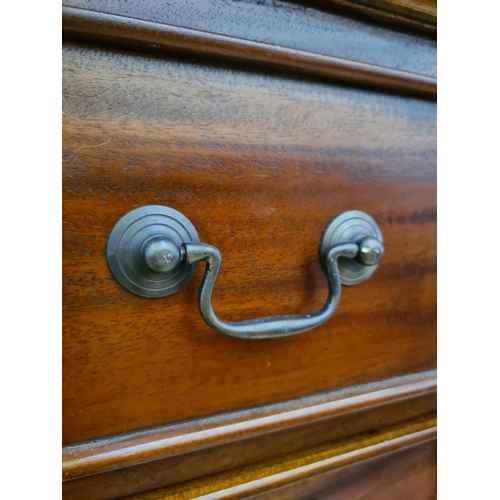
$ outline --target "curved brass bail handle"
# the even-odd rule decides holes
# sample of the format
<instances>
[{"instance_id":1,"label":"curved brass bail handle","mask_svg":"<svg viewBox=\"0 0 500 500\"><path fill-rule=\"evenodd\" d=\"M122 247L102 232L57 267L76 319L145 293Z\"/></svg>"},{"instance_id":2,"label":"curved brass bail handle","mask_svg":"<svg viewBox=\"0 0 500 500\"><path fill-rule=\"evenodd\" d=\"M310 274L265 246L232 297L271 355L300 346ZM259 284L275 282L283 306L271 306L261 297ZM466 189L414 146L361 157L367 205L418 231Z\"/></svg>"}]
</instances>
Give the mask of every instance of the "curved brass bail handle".
<instances>
[{"instance_id":1,"label":"curved brass bail handle","mask_svg":"<svg viewBox=\"0 0 500 500\"><path fill-rule=\"evenodd\" d=\"M221 264L221 255L219 249L206 244L195 242L184 242L183 247L187 264L194 264L203 260L206 264L206 269L199 289L198 304L200 313L207 325L222 334L233 337L247 339L266 339L294 335L313 329L327 321L334 313L339 303L341 291L341 281L337 261L339 257L354 259L361 250L357 243L342 243L335 245L322 255L322 262L328 282L329 292L325 305L317 312L312 314L298 315L288 315L264 317L244 321L228 322L219 319L214 313L211 302L212 293L218 276Z\"/></svg>"}]
</instances>

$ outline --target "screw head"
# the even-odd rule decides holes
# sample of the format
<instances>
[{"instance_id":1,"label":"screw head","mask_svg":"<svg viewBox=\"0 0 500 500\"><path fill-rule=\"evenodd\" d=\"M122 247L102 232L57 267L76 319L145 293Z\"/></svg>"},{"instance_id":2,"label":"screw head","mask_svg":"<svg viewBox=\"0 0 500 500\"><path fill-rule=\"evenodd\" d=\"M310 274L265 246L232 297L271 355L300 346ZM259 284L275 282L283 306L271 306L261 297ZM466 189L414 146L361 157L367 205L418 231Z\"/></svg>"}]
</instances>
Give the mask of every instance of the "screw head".
<instances>
[{"instance_id":1,"label":"screw head","mask_svg":"<svg viewBox=\"0 0 500 500\"><path fill-rule=\"evenodd\" d=\"M173 270L181 263L181 251L179 245L172 240L163 236L158 236L152 238L146 242L143 253L146 263L151 270L160 273L165 273Z\"/></svg>"},{"instance_id":2,"label":"screw head","mask_svg":"<svg viewBox=\"0 0 500 500\"><path fill-rule=\"evenodd\" d=\"M363 265L370 266L376 265L380 260L384 252L384 248L381 242L377 238L371 237L365 237L358 243L359 249L357 257L358 259Z\"/></svg>"}]
</instances>

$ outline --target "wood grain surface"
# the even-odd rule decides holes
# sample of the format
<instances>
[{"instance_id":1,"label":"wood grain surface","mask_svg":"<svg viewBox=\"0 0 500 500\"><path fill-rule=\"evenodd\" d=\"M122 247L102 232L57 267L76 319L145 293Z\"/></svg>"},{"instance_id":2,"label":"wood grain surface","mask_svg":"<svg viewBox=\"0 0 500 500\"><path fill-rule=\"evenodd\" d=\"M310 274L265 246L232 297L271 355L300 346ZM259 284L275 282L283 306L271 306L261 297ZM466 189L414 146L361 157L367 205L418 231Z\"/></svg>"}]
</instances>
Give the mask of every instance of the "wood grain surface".
<instances>
[{"instance_id":1,"label":"wood grain surface","mask_svg":"<svg viewBox=\"0 0 500 500\"><path fill-rule=\"evenodd\" d=\"M358 3L403 15L436 24L437 20L437 0L354 0Z\"/></svg>"},{"instance_id":2,"label":"wood grain surface","mask_svg":"<svg viewBox=\"0 0 500 500\"><path fill-rule=\"evenodd\" d=\"M437 0L316 0L317 4L331 7L334 10L345 9L346 13L354 14L358 17L369 19L393 27L398 27L404 30L415 30L435 37L437 34Z\"/></svg>"},{"instance_id":3,"label":"wood grain surface","mask_svg":"<svg viewBox=\"0 0 500 500\"><path fill-rule=\"evenodd\" d=\"M368 421L368 412L382 407L386 410L393 405L392 412L396 414L401 410L401 404L407 405L411 403L413 412L423 413L435 410L436 373L433 371L350 388L331 393L324 393L287 402L244 411L230 413L177 425L172 425L80 445L64 447L63 452L63 481L151 461L166 457L194 452L217 445L224 445L243 439L247 440L271 434L276 442L276 433L291 430L298 434L297 427L307 425L309 434L316 423L334 420L347 415L354 419L356 414L361 413L364 421ZM354 425L342 431L353 433ZM322 439L326 434L314 431ZM409 418L407 409L404 418ZM372 421L363 425L374 425ZM279 446L280 452L283 453L283 447Z\"/></svg>"},{"instance_id":4,"label":"wood grain surface","mask_svg":"<svg viewBox=\"0 0 500 500\"><path fill-rule=\"evenodd\" d=\"M327 0L319 4L329 9L318 10L318 2L309 1L305 4L275 0L270 1L208 0L171 0L167 3L138 0L63 0L63 9L70 7L119 16L132 20L140 20L212 34L251 41L379 66L432 77L437 77L436 40L410 34L406 29L402 31L388 30L376 24L363 22L351 16L339 15L340 3L347 3L347 10L353 7L359 12L374 12L385 16L386 11L370 8L357 1ZM124 30L123 35L133 36L131 30ZM391 22L397 15L390 13ZM107 27L101 24L101 31Z\"/></svg>"},{"instance_id":5,"label":"wood grain surface","mask_svg":"<svg viewBox=\"0 0 500 500\"><path fill-rule=\"evenodd\" d=\"M346 441L305 450L244 468L227 471L221 474L143 494L127 497L136 500L155 500L192 499L215 500L220 499L235 500L252 498L299 499L306 490L309 498L313 497L311 490L318 489L318 482L334 471L417 445L434 441L436 436L435 420L422 420L403 426L388 427L378 435L361 435ZM397 468L384 477L379 477L379 482L375 498L384 498L384 486L391 485L395 478L408 486L412 471L408 471L402 476L392 475L397 471L400 475L401 471ZM422 498L422 492L435 492L435 479L419 487L417 498ZM356 483L362 475L358 472L355 481L350 483L350 490L360 493L368 485ZM330 494L326 498L338 493L337 488L332 491L330 486ZM352 498L348 496L338 496L335 498ZM432 464L432 457L428 457L428 463ZM401 494L404 488L399 488Z\"/></svg>"},{"instance_id":6,"label":"wood grain surface","mask_svg":"<svg viewBox=\"0 0 500 500\"><path fill-rule=\"evenodd\" d=\"M63 442L69 444L193 418L275 402L434 368L436 361L436 155L435 103L293 79L271 72L248 72L236 67L213 66L66 45L63 58ZM110 231L119 218L133 208L156 203L181 211L194 223L202 241L219 247L224 261L213 299L214 309L223 319L232 320L287 313L300 314L318 310L328 291L318 258L319 239L328 221L343 211L357 208L372 215L381 227L387 252L376 273L363 285L343 289L340 306L334 317L319 329L293 337L253 342L224 337L208 328L197 313L196 298L202 272L201 265L190 284L173 296L160 300L142 299L125 291L113 279L106 264L105 249Z\"/></svg>"},{"instance_id":7,"label":"wood grain surface","mask_svg":"<svg viewBox=\"0 0 500 500\"><path fill-rule=\"evenodd\" d=\"M249 497L253 500L401 500L436 500L437 484L436 441L432 440L413 447L333 470L282 487Z\"/></svg>"},{"instance_id":8,"label":"wood grain surface","mask_svg":"<svg viewBox=\"0 0 500 500\"><path fill-rule=\"evenodd\" d=\"M364 433L377 434L390 425L403 426L415 419L432 420L436 413L436 373L432 371L345 389L337 392L319 394L283 403L234 412L78 445L65 447L63 451L63 497L69 500L108 500L169 486L275 458L316 446L337 443Z\"/></svg>"},{"instance_id":9,"label":"wood grain surface","mask_svg":"<svg viewBox=\"0 0 500 500\"><path fill-rule=\"evenodd\" d=\"M435 78L423 75L372 65L366 63L292 49L239 38L231 37L147 21L77 8L63 7L63 33L65 38L88 41L96 43L163 53L183 54L211 60L221 60L263 67L325 80L368 88L395 92L432 99L436 100L437 90L437 83Z\"/></svg>"}]
</instances>

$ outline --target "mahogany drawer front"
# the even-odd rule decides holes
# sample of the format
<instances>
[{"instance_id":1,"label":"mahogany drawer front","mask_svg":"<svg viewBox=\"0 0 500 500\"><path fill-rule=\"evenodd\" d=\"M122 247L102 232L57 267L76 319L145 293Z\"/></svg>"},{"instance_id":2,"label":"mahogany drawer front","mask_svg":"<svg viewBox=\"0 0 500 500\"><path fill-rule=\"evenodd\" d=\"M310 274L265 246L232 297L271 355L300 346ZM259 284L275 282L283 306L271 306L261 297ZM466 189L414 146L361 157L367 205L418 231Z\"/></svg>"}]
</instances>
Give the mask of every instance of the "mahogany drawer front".
<instances>
[{"instance_id":1,"label":"mahogany drawer front","mask_svg":"<svg viewBox=\"0 0 500 500\"><path fill-rule=\"evenodd\" d=\"M276 73L79 46L66 44L63 51L63 355L63 442L70 444L155 426L276 402L434 368L436 360L436 102L289 77ZM207 327L197 311L197 294L203 270L201 264L189 284L174 295L160 299L144 299L128 293L113 279L106 262L106 241L116 221L131 209L150 204L164 205L182 212L194 223L202 241L220 248L224 260L212 302L219 317L232 320L279 314L302 314L319 310L327 295L327 284L318 259L319 240L327 222L343 211L355 209L371 214L382 230L386 252L376 272L367 282L355 287L343 287L339 308L332 319L315 330L292 337L255 341L226 338Z\"/></svg>"}]
</instances>

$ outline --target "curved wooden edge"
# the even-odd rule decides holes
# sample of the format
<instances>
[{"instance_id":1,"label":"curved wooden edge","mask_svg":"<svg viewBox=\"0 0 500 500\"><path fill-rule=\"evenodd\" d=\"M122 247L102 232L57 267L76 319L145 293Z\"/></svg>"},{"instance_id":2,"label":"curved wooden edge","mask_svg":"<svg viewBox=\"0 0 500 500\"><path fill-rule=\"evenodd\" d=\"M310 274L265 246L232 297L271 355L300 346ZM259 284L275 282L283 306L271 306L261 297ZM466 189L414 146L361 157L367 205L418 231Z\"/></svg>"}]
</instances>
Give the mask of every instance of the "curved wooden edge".
<instances>
[{"instance_id":1,"label":"curved wooden edge","mask_svg":"<svg viewBox=\"0 0 500 500\"><path fill-rule=\"evenodd\" d=\"M327 8L334 9L342 8L349 12L353 12L362 16L379 22L417 31L435 37L437 33L437 2L433 0L322 0L317 0L319 4Z\"/></svg>"},{"instance_id":2,"label":"curved wooden edge","mask_svg":"<svg viewBox=\"0 0 500 500\"><path fill-rule=\"evenodd\" d=\"M278 430L282 431L299 425L312 423L327 419L395 403L433 393L437 391L436 372L430 371L325 394L316 395L292 401L249 410L234 412L174 425L167 426L103 440L63 447L63 481L74 479L159 459L266 434Z\"/></svg>"},{"instance_id":3,"label":"curved wooden edge","mask_svg":"<svg viewBox=\"0 0 500 500\"><path fill-rule=\"evenodd\" d=\"M99 41L113 45L185 54L270 68L307 75L336 82L409 95L435 100L437 95L437 79L427 76L340 58L212 33L77 8L63 6L63 36L68 39Z\"/></svg>"},{"instance_id":4,"label":"curved wooden edge","mask_svg":"<svg viewBox=\"0 0 500 500\"><path fill-rule=\"evenodd\" d=\"M319 474L367 460L436 439L437 435L437 426L416 432L412 434L400 437L360 449L284 472L212 494L200 496L199 499L208 500L222 498L231 499L248 498L248 495L283 486Z\"/></svg>"},{"instance_id":5,"label":"curved wooden edge","mask_svg":"<svg viewBox=\"0 0 500 500\"><path fill-rule=\"evenodd\" d=\"M374 438L366 438L346 443L318 453L312 453L295 460L286 458L280 463L270 463L259 469L259 465L233 471L179 485L129 497L132 500L171 500L175 498L195 498L199 500L214 500L222 498L234 500L247 498L262 494L271 490L275 491L301 481L342 468L404 450L436 440L437 434L436 419L384 433Z\"/></svg>"},{"instance_id":6,"label":"curved wooden edge","mask_svg":"<svg viewBox=\"0 0 500 500\"><path fill-rule=\"evenodd\" d=\"M396 13L431 23L435 25L437 22L437 0L351 0L349 1L380 9L382 10Z\"/></svg>"}]
</instances>

